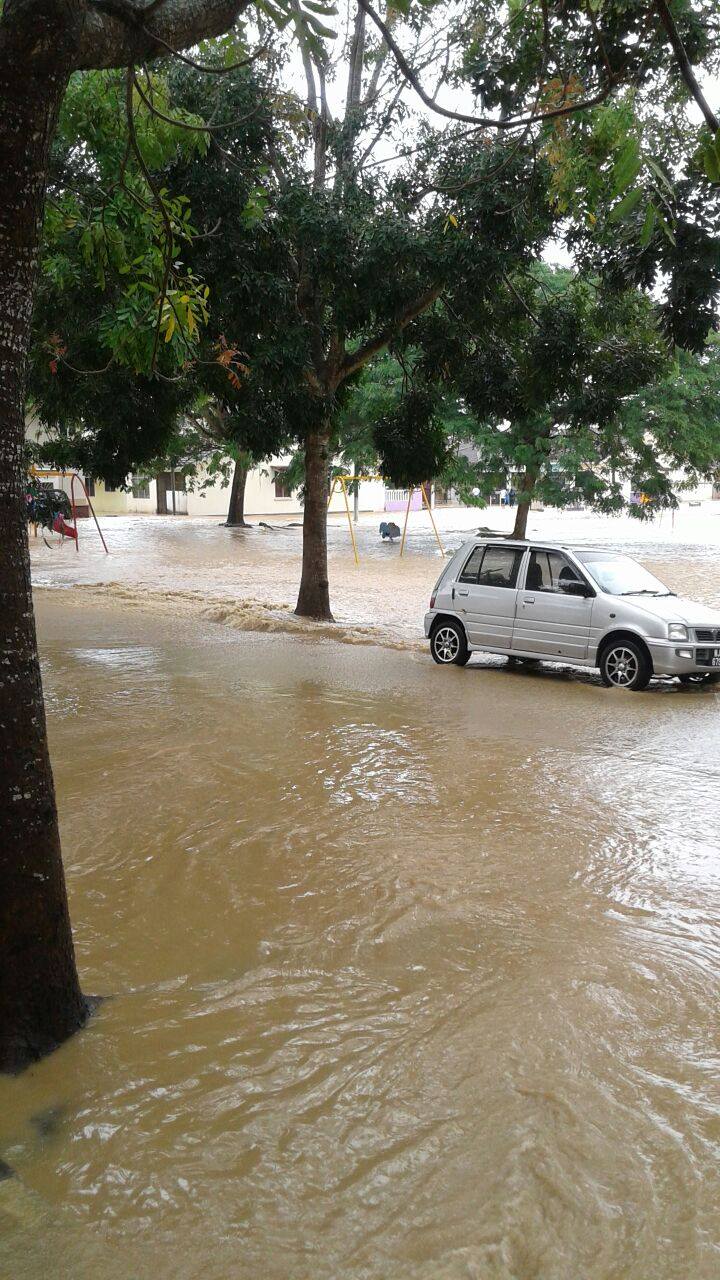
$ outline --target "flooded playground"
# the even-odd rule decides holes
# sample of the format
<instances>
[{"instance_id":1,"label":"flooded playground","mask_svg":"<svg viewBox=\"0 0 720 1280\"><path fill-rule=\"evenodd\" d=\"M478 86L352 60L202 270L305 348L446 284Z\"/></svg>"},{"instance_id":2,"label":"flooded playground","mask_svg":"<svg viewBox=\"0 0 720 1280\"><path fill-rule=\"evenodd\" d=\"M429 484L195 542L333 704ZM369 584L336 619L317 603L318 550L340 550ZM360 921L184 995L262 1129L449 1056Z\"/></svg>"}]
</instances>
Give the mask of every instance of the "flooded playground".
<instances>
[{"instance_id":1,"label":"flooded playground","mask_svg":"<svg viewBox=\"0 0 720 1280\"><path fill-rule=\"evenodd\" d=\"M439 1280L713 1280L720 1272L718 1038L720 882L720 690L658 683L639 695L606 692L591 671L510 670L500 661L475 659L466 670L435 668L420 639L421 616L442 561L418 516L402 563L366 517L360 527L361 568L354 567L346 526L331 527L331 590L338 628L296 627L290 611L298 578L299 530L229 532L210 521L107 520L108 559L82 530L81 550L33 548L38 624L71 907L85 991L111 996L85 1031L19 1079L0 1079L0 1156L15 1173L0 1183L0 1275L22 1280L172 1276L180 1280ZM720 605L720 517L683 512L674 528L564 517L560 532L549 515L530 520L546 537L623 546L678 590ZM450 548L492 513L444 512L440 532Z\"/></svg>"}]
</instances>

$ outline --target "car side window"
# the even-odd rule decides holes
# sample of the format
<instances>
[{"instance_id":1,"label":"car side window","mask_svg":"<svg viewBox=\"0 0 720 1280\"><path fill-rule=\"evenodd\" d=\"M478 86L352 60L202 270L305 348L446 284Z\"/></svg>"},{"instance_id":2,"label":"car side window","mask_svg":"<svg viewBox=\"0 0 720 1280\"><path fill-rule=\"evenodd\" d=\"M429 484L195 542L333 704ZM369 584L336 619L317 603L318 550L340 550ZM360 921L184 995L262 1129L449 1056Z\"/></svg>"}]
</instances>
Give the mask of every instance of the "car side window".
<instances>
[{"instance_id":1,"label":"car side window","mask_svg":"<svg viewBox=\"0 0 720 1280\"><path fill-rule=\"evenodd\" d=\"M552 591L552 579L547 552L534 550L531 553L526 576L525 588L529 591Z\"/></svg>"},{"instance_id":2,"label":"car side window","mask_svg":"<svg viewBox=\"0 0 720 1280\"><path fill-rule=\"evenodd\" d=\"M551 590L555 592L563 592L562 583L568 581L581 582L580 576L564 555L556 552L548 552L548 558L552 580Z\"/></svg>"},{"instance_id":3,"label":"car side window","mask_svg":"<svg viewBox=\"0 0 720 1280\"><path fill-rule=\"evenodd\" d=\"M464 583L468 583L477 584L479 571L484 551L484 546L479 546L474 548L464 566L458 580Z\"/></svg>"},{"instance_id":4,"label":"car side window","mask_svg":"<svg viewBox=\"0 0 720 1280\"><path fill-rule=\"evenodd\" d=\"M558 552L534 550L531 554L526 577L526 590L541 591L555 593L563 593L562 583L566 581L582 581L581 577L565 556Z\"/></svg>"},{"instance_id":5,"label":"car side window","mask_svg":"<svg viewBox=\"0 0 720 1280\"><path fill-rule=\"evenodd\" d=\"M478 578L478 585L508 588L516 588L519 569L523 555L523 551L496 547L487 547Z\"/></svg>"}]
</instances>

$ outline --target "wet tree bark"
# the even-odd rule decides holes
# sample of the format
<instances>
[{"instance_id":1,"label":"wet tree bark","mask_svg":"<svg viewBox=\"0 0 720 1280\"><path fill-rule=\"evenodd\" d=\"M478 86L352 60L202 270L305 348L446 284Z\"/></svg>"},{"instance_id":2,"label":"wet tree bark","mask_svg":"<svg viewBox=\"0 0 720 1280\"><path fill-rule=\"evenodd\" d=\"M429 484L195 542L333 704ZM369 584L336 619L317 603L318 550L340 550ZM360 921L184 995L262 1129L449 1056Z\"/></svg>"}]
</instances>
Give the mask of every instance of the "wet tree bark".
<instances>
[{"instance_id":1,"label":"wet tree bark","mask_svg":"<svg viewBox=\"0 0 720 1280\"><path fill-rule=\"evenodd\" d=\"M538 475L533 471L526 471L518 497L514 526L511 537L520 540L525 540L530 507Z\"/></svg>"},{"instance_id":2,"label":"wet tree bark","mask_svg":"<svg viewBox=\"0 0 720 1280\"><path fill-rule=\"evenodd\" d=\"M321 620L333 621L330 605L327 548L327 511L330 452L329 445L330 439L329 424L325 424L307 433L305 441L305 491L303 525L303 556L301 582L295 613L300 616Z\"/></svg>"},{"instance_id":3,"label":"wet tree bark","mask_svg":"<svg viewBox=\"0 0 720 1280\"><path fill-rule=\"evenodd\" d=\"M34 64L23 44L38 44L37 30L30 34L0 33L0 172L4 176L0 207L0 585L0 821L3 835L0 847L0 1072L16 1072L53 1049L85 1022L89 1007L81 992L75 962L63 870L32 605L25 501L24 414L27 357L48 152L67 78L60 49L49 66L45 57Z\"/></svg>"},{"instance_id":4,"label":"wet tree bark","mask_svg":"<svg viewBox=\"0 0 720 1280\"><path fill-rule=\"evenodd\" d=\"M246 484L248 473L248 467L241 459L237 459L235 463L226 526L231 527L249 527L244 517L244 507Z\"/></svg>"},{"instance_id":5,"label":"wet tree bark","mask_svg":"<svg viewBox=\"0 0 720 1280\"><path fill-rule=\"evenodd\" d=\"M187 47L230 29L249 0L177 0L171 5L150 4L142 15L152 14L153 32L138 22L136 7L121 0L102 6L75 0L6 0L0 7L0 304L0 752L0 825L0 1072L15 1072L51 1051L85 1022L92 1003L82 996L76 969L62 864L32 604L25 504L24 408L31 319L49 150L66 85L72 70L127 66L165 50Z\"/></svg>"},{"instance_id":6,"label":"wet tree bark","mask_svg":"<svg viewBox=\"0 0 720 1280\"><path fill-rule=\"evenodd\" d=\"M167 501L167 485L165 473L161 473L156 476L156 514L160 515L164 515L168 514Z\"/></svg>"}]
</instances>

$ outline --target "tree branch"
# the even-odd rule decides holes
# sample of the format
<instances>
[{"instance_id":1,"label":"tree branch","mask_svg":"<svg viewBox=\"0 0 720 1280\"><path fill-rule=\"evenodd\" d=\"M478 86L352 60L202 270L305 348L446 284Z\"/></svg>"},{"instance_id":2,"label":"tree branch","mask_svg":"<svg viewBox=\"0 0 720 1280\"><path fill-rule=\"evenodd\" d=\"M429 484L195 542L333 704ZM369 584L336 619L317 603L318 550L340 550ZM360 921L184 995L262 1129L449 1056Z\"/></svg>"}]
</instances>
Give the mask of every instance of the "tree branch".
<instances>
[{"instance_id":1,"label":"tree branch","mask_svg":"<svg viewBox=\"0 0 720 1280\"><path fill-rule=\"evenodd\" d=\"M174 53L180 49L190 47L209 37L220 35L232 28L240 15L248 6L251 0L166 0L160 5L140 6L129 0L86 0L79 37L73 56L73 66L77 69L101 69L123 67L155 57L167 51ZM148 24L148 12L153 16Z\"/></svg>"},{"instance_id":2,"label":"tree branch","mask_svg":"<svg viewBox=\"0 0 720 1280\"><path fill-rule=\"evenodd\" d=\"M708 103L697 80L673 17L665 0L655 0L654 7L666 32L677 61L682 77L692 96L699 107L709 128L715 134L720 128L720 122Z\"/></svg>"},{"instance_id":3,"label":"tree branch","mask_svg":"<svg viewBox=\"0 0 720 1280\"><path fill-rule=\"evenodd\" d=\"M314 116L317 116L318 108L318 104L317 89L315 81L312 61L307 48L302 42L300 50L306 80L307 94L307 105ZM293 4L293 10L296 14L300 14L300 7L297 0Z\"/></svg>"},{"instance_id":4,"label":"tree branch","mask_svg":"<svg viewBox=\"0 0 720 1280\"><path fill-rule=\"evenodd\" d=\"M386 348L393 339L410 323L429 308L442 292L442 285L437 285L432 287L399 313L395 320L377 335L354 352L348 354L340 367L340 382L344 381L364 366L375 355Z\"/></svg>"},{"instance_id":5,"label":"tree branch","mask_svg":"<svg viewBox=\"0 0 720 1280\"><path fill-rule=\"evenodd\" d=\"M167 52L185 64L205 74L222 75L227 75L250 65L267 54L267 48L264 44L252 54L247 57L229 65L217 66L200 63L174 48L156 34L152 35L144 24L142 30Z\"/></svg>"},{"instance_id":6,"label":"tree branch","mask_svg":"<svg viewBox=\"0 0 720 1280\"><path fill-rule=\"evenodd\" d=\"M215 125L201 124L191 124L178 118L168 116L157 108L143 90L137 77L134 76L134 86L144 104L151 113L170 125L190 132L212 134L217 131L236 127L250 119L261 109L259 105L243 116L224 123ZM143 69L147 79L149 87L152 88L151 78L148 70L145 65Z\"/></svg>"},{"instance_id":7,"label":"tree branch","mask_svg":"<svg viewBox=\"0 0 720 1280\"><path fill-rule=\"evenodd\" d=\"M483 127L504 131L539 123L576 113L596 106L605 101L615 87L615 79L609 79L607 84L593 96L579 101L531 114L500 119L476 116L450 110L437 104L425 90L394 38L388 26L374 10L368 0L358 0L359 4L379 29L394 56L401 72L423 102L430 110L446 118Z\"/></svg>"}]
</instances>

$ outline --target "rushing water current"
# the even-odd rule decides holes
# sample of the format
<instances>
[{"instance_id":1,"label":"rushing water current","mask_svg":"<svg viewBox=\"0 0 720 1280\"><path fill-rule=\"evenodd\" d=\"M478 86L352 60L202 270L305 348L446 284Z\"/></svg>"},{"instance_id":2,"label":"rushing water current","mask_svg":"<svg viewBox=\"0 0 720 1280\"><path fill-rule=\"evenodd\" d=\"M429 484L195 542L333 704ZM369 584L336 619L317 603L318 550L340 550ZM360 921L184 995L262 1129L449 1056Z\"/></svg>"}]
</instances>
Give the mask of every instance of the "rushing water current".
<instances>
[{"instance_id":1,"label":"rushing water current","mask_svg":"<svg viewBox=\"0 0 720 1280\"><path fill-rule=\"evenodd\" d=\"M229 606L215 615L181 605L200 591L199 574L154 579L163 607L127 609L137 583L119 553L102 578L64 559L55 584L114 582L117 591L40 591L36 603L71 907L85 991L111 995L84 1032L17 1080L0 1080L0 1156L15 1172L0 1183L0 1276L14 1280L531 1280L716 1280L720 1276L718 990L720 951L720 691L659 683L642 695L609 693L590 672L508 670L502 663L477 659L465 670L436 668L410 635L409 582L415 582L415 625L438 567L426 548L406 571L368 568L361 625L384 625L399 599L398 649L238 628ZM710 603L720 601L717 549L658 540L642 558ZM53 586L52 552L36 554L36 576ZM257 596L283 605L286 592L267 581ZM214 574L211 593L231 600L234 588Z\"/></svg>"}]
</instances>

